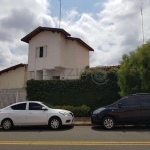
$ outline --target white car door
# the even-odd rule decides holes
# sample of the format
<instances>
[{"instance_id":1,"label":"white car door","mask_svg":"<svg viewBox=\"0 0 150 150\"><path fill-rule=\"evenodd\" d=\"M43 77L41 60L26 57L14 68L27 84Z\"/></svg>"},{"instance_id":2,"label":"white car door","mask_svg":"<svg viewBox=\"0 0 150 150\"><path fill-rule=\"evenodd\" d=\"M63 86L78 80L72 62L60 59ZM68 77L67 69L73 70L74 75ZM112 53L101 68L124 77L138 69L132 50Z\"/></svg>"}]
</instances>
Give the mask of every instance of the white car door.
<instances>
[{"instance_id":1,"label":"white car door","mask_svg":"<svg viewBox=\"0 0 150 150\"><path fill-rule=\"evenodd\" d=\"M26 112L27 114L26 108L26 104L28 103L25 102L23 103L21 103L10 106L11 110L10 111L10 117L13 121L14 125L26 125L26 118L27 120Z\"/></svg>"},{"instance_id":2,"label":"white car door","mask_svg":"<svg viewBox=\"0 0 150 150\"><path fill-rule=\"evenodd\" d=\"M42 110L42 106L43 108L44 106L38 103L34 102L30 102L28 103L27 118L27 125L47 125L48 123L48 112L46 110Z\"/></svg>"}]
</instances>

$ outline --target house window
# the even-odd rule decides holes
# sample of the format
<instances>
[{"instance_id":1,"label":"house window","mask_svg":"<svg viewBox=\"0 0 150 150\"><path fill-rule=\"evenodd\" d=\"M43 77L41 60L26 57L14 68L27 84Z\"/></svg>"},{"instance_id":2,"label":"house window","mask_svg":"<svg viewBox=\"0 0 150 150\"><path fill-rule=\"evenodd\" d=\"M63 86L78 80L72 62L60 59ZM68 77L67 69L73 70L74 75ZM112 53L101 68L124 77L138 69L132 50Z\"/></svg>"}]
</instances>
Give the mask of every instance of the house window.
<instances>
[{"instance_id":1,"label":"house window","mask_svg":"<svg viewBox=\"0 0 150 150\"><path fill-rule=\"evenodd\" d=\"M47 57L47 46L39 46L41 47L36 47L35 57L38 58Z\"/></svg>"},{"instance_id":2,"label":"house window","mask_svg":"<svg viewBox=\"0 0 150 150\"><path fill-rule=\"evenodd\" d=\"M53 76L53 79L58 80L60 79L60 76Z\"/></svg>"},{"instance_id":3,"label":"house window","mask_svg":"<svg viewBox=\"0 0 150 150\"><path fill-rule=\"evenodd\" d=\"M39 57L43 57L43 47L40 47Z\"/></svg>"}]
</instances>

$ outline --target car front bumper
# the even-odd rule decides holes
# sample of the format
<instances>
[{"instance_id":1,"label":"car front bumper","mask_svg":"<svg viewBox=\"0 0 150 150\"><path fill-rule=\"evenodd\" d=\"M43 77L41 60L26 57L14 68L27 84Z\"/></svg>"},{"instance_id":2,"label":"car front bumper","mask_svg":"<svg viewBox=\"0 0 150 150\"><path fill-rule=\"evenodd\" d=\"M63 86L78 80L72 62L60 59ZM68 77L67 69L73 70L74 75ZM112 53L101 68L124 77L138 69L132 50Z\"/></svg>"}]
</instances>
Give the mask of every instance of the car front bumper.
<instances>
[{"instance_id":1,"label":"car front bumper","mask_svg":"<svg viewBox=\"0 0 150 150\"><path fill-rule=\"evenodd\" d=\"M72 124L74 119L74 115L72 114L69 116L63 116L61 117L62 123L62 125L68 125Z\"/></svg>"},{"instance_id":2,"label":"car front bumper","mask_svg":"<svg viewBox=\"0 0 150 150\"><path fill-rule=\"evenodd\" d=\"M103 118L99 117L99 115L95 114L97 115L93 115L92 113L91 118L91 123L97 125L102 125L102 119Z\"/></svg>"}]
</instances>

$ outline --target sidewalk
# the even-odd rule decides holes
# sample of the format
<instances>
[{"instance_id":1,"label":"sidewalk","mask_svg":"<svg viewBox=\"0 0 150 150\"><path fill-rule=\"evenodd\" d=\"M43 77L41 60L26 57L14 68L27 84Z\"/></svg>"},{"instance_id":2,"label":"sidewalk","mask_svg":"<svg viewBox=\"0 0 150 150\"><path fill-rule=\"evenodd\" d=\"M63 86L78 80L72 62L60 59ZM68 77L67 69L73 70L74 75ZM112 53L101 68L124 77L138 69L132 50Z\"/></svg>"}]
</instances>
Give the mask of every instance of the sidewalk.
<instances>
[{"instance_id":1,"label":"sidewalk","mask_svg":"<svg viewBox=\"0 0 150 150\"><path fill-rule=\"evenodd\" d=\"M76 126L92 126L91 119L90 117L75 117L74 120L73 125Z\"/></svg>"}]
</instances>

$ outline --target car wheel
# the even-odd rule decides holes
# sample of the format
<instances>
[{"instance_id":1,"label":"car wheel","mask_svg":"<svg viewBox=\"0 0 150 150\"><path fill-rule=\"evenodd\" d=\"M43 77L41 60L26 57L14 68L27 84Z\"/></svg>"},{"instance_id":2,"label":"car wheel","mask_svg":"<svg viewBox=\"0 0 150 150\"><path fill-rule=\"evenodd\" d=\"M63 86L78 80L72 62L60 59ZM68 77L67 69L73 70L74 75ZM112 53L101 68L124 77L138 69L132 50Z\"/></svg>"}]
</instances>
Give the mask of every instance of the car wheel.
<instances>
[{"instance_id":1,"label":"car wheel","mask_svg":"<svg viewBox=\"0 0 150 150\"><path fill-rule=\"evenodd\" d=\"M114 128L115 124L115 122L113 118L111 117L105 117L103 120L103 124L104 128L110 130Z\"/></svg>"},{"instance_id":2,"label":"car wheel","mask_svg":"<svg viewBox=\"0 0 150 150\"><path fill-rule=\"evenodd\" d=\"M4 130L8 130L12 129L13 125L13 123L11 119L6 119L2 121L2 127Z\"/></svg>"},{"instance_id":3,"label":"car wheel","mask_svg":"<svg viewBox=\"0 0 150 150\"><path fill-rule=\"evenodd\" d=\"M51 129L55 130L59 129L62 125L61 121L58 117L54 117L50 119L49 125Z\"/></svg>"}]
</instances>

